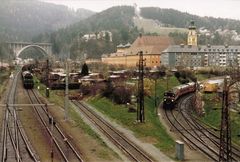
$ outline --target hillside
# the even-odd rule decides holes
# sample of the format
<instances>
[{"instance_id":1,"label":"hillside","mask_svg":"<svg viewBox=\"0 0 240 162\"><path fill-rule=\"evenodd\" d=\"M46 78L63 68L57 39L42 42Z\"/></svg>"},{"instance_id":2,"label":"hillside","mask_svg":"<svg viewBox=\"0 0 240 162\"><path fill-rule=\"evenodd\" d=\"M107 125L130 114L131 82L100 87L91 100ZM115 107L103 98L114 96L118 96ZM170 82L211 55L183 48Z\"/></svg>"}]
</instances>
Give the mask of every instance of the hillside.
<instances>
[{"instance_id":1,"label":"hillside","mask_svg":"<svg viewBox=\"0 0 240 162\"><path fill-rule=\"evenodd\" d=\"M166 26L182 28L187 28L191 19L195 21L198 28L203 27L204 27L212 31L214 31L220 28L223 29L235 30L240 33L240 21L231 19L227 19L210 17L202 17L195 15L190 14L185 12L181 12L173 9L163 9L155 7L144 7L146 8L141 8L141 16L145 18L150 19L157 20L162 23Z\"/></svg>"},{"instance_id":2,"label":"hillside","mask_svg":"<svg viewBox=\"0 0 240 162\"><path fill-rule=\"evenodd\" d=\"M197 28L203 27L212 32L209 36L201 35L199 39L199 43L221 44L227 43L232 45L232 41L230 35L226 38L216 34L215 29L221 29L236 30L236 33L240 28L240 21L234 20L209 17L202 17L170 9L150 8L152 7L141 8L141 17L137 17L135 14L134 8L130 6L116 6L118 7L113 7L101 12L70 26L59 30L49 35L43 34L33 39L36 41L49 41L53 43L53 53L62 56L70 49L72 59L73 58L82 58L86 54L92 58L100 58L102 54L114 52L116 50L116 46L120 44L132 43L136 39L140 32L147 34L155 34L171 35L177 44L186 42L186 32L190 21L194 19ZM108 30L112 33L112 42L106 41L106 39L92 39L86 42L82 39L84 35L97 35L99 32Z\"/></svg>"},{"instance_id":3,"label":"hillside","mask_svg":"<svg viewBox=\"0 0 240 162\"><path fill-rule=\"evenodd\" d=\"M42 2L35 0L26 0L22 1L14 0L1 0L0 11L0 37L2 41L31 41L32 37L42 33L48 32L52 32L56 30L77 22L90 16L94 14L93 12L85 9L80 9L76 12L67 8L66 6L58 5Z\"/></svg>"},{"instance_id":4,"label":"hillside","mask_svg":"<svg viewBox=\"0 0 240 162\"><path fill-rule=\"evenodd\" d=\"M88 57L98 58L104 53L110 53L115 51L116 45L123 43L133 42L139 34L139 30L134 26L132 19L134 15L134 11L133 7L127 6L121 6L117 7L113 7L101 12L94 15L88 18L66 28L61 29L55 32L50 35L41 35L33 40L36 41L49 41L53 43L54 47L54 53L60 55L64 55L65 51L70 48L71 52L71 57L75 58L80 56L77 55L84 55L84 53L88 53ZM85 34L96 34L99 32L104 31L110 31L112 34L112 42L104 39L93 40L87 41L87 42L81 39Z\"/></svg>"},{"instance_id":5,"label":"hillside","mask_svg":"<svg viewBox=\"0 0 240 162\"><path fill-rule=\"evenodd\" d=\"M173 32L182 33L187 33L187 28L168 27L167 27L163 24L159 23L159 21L157 20L142 18L134 17L133 21L135 26L140 29L143 29L145 33L156 33L160 35L169 35L169 33L175 33Z\"/></svg>"}]
</instances>

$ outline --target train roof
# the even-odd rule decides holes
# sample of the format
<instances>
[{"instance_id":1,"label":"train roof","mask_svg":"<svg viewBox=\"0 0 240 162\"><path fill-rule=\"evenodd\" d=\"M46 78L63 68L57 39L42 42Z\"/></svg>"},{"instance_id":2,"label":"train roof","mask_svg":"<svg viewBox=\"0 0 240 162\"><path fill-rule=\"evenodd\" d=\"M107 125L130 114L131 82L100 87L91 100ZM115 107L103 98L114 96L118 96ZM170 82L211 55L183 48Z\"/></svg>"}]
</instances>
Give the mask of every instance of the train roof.
<instances>
[{"instance_id":1,"label":"train roof","mask_svg":"<svg viewBox=\"0 0 240 162\"><path fill-rule=\"evenodd\" d=\"M23 76L28 75L32 75L32 73L28 71L23 71L22 74Z\"/></svg>"},{"instance_id":2,"label":"train roof","mask_svg":"<svg viewBox=\"0 0 240 162\"><path fill-rule=\"evenodd\" d=\"M188 86L192 86L196 84L194 82L190 82L190 83L183 84L175 87L171 90L174 92L176 92L176 90L182 89L188 87Z\"/></svg>"},{"instance_id":3,"label":"train roof","mask_svg":"<svg viewBox=\"0 0 240 162\"><path fill-rule=\"evenodd\" d=\"M32 72L25 70L27 71L23 71L22 74L25 74L30 73Z\"/></svg>"}]
</instances>

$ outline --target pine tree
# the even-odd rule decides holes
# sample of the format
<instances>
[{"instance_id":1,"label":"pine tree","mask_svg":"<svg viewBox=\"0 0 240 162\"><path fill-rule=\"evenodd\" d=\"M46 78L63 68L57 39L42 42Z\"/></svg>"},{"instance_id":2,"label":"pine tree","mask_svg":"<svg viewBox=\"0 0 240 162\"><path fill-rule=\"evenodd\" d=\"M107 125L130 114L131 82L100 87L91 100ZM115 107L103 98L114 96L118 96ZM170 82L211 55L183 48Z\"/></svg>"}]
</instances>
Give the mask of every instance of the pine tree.
<instances>
[{"instance_id":1,"label":"pine tree","mask_svg":"<svg viewBox=\"0 0 240 162\"><path fill-rule=\"evenodd\" d=\"M81 74L84 76L88 75L89 73L88 67L86 63L84 63L82 67Z\"/></svg>"}]
</instances>

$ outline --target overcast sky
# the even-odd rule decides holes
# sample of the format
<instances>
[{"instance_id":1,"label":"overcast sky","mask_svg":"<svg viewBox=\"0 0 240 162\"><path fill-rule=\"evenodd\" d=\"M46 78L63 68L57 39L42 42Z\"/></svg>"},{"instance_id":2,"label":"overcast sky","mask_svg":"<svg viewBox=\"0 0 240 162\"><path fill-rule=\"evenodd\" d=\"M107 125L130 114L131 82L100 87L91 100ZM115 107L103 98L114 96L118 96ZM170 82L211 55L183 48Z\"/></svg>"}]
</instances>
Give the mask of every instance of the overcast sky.
<instances>
[{"instance_id":1,"label":"overcast sky","mask_svg":"<svg viewBox=\"0 0 240 162\"><path fill-rule=\"evenodd\" d=\"M41 1L49 2L57 4L62 4L75 9L79 8L83 8L98 12L104 10L113 6L126 5L132 5L135 3L140 7L145 7L149 6L150 7L171 8L176 9L180 11L187 12L191 14L193 14L201 16L209 16L225 18L231 18L240 20L240 0L43 0Z\"/></svg>"}]
</instances>

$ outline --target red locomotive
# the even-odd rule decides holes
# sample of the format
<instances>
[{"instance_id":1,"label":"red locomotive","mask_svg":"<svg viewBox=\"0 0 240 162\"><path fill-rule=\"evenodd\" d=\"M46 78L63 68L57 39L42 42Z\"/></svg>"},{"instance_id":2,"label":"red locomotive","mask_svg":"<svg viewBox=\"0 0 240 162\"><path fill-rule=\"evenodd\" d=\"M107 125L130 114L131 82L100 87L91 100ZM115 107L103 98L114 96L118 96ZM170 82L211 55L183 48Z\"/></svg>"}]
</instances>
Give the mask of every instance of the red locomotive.
<instances>
[{"instance_id":1,"label":"red locomotive","mask_svg":"<svg viewBox=\"0 0 240 162\"><path fill-rule=\"evenodd\" d=\"M192 83L189 83L181 85L175 87L171 90L164 93L163 108L168 109L173 109L175 106L177 101L181 96L189 93L197 91L196 90L196 86L194 82L190 82Z\"/></svg>"}]
</instances>

